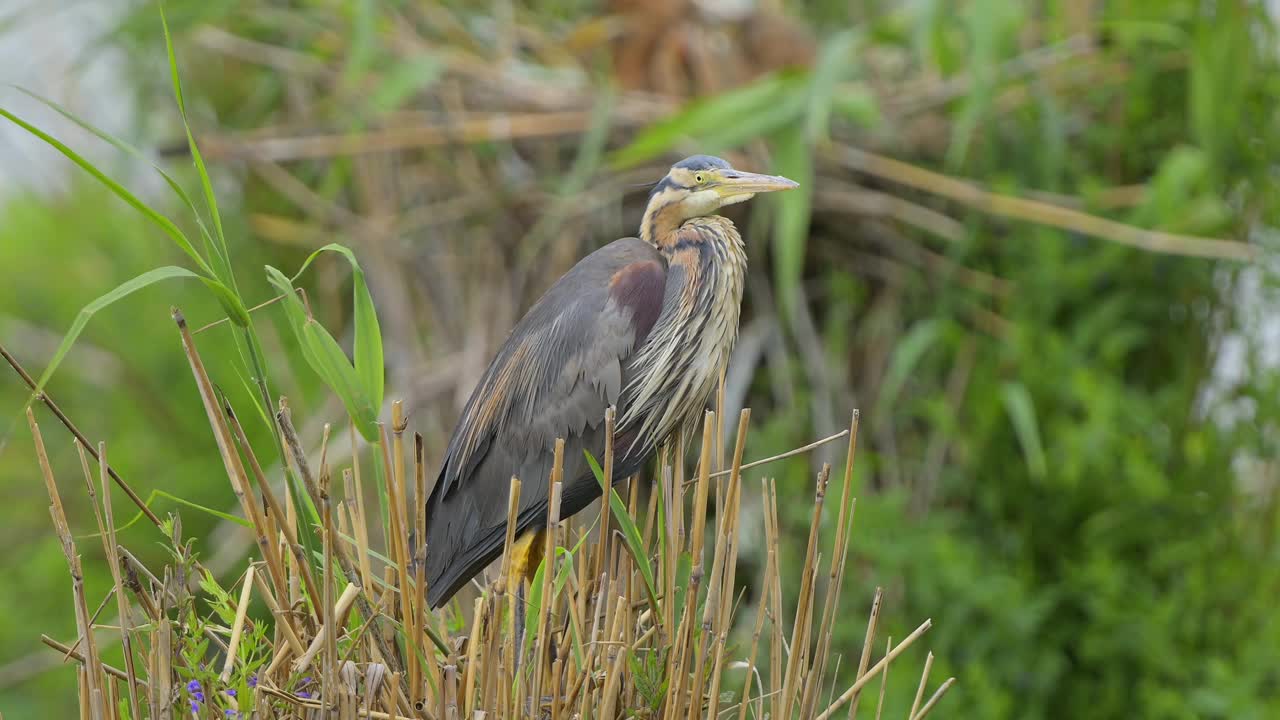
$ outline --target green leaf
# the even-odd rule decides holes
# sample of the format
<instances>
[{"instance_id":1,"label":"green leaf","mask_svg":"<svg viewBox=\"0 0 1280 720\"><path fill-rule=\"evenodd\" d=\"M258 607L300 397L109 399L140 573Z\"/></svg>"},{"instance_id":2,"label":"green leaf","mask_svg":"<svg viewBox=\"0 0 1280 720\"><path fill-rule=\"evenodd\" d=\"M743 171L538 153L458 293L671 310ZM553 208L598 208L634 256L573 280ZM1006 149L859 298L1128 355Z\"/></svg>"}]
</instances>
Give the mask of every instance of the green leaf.
<instances>
[{"instance_id":1,"label":"green leaf","mask_svg":"<svg viewBox=\"0 0 1280 720\"><path fill-rule=\"evenodd\" d=\"M374 91L369 102L367 117L380 117L399 109L417 93L433 84L441 75L445 66L439 58L431 55L418 55L396 64L388 74L383 78Z\"/></svg>"},{"instance_id":2,"label":"green leaf","mask_svg":"<svg viewBox=\"0 0 1280 720\"><path fill-rule=\"evenodd\" d=\"M906 380L913 372L926 351L933 345L940 335L942 328L942 322L935 318L921 321L912 327L895 347L882 383L878 402L880 407L885 408L893 407Z\"/></svg>"},{"instance_id":3,"label":"green leaf","mask_svg":"<svg viewBox=\"0 0 1280 720\"><path fill-rule=\"evenodd\" d=\"M144 505L150 509L157 498L166 499L181 505L195 509L215 517L250 529L253 525L249 520L194 503L160 489L153 489L144 501ZM124 524L116 528L117 533L123 532L144 518L144 514L140 511ZM94 533L78 537L78 539L89 539L101 537L101 533Z\"/></svg>"},{"instance_id":4,"label":"green leaf","mask_svg":"<svg viewBox=\"0 0 1280 720\"><path fill-rule=\"evenodd\" d=\"M692 554L686 551L679 553L676 564L675 585L674 593L675 593L674 607L681 611L684 607L690 580L692 567Z\"/></svg>"},{"instance_id":5,"label":"green leaf","mask_svg":"<svg viewBox=\"0 0 1280 720\"><path fill-rule=\"evenodd\" d=\"M1002 384L1001 391L1002 399L1019 440L1029 472L1035 479L1043 479L1047 473L1047 463L1043 448L1032 398L1024 384L1016 382L1007 382Z\"/></svg>"},{"instance_id":6,"label":"green leaf","mask_svg":"<svg viewBox=\"0 0 1280 720\"><path fill-rule=\"evenodd\" d=\"M205 164L191 130L184 99L171 35L165 15L163 0L159 5L159 9L170 72L172 87L194 165L198 172L206 202L213 224L213 253L218 272L211 272L233 291L238 293L230 264L230 260L215 193Z\"/></svg>"},{"instance_id":7,"label":"green leaf","mask_svg":"<svg viewBox=\"0 0 1280 720\"><path fill-rule=\"evenodd\" d=\"M545 560L540 562L530 585L530 591L525 606L525 628L536 628L542 600L542 586L545 575ZM585 532L572 550L561 547L555 549L557 557L566 558L565 562L561 562L553 582L552 599L559 597L568 580L573 568L575 554L582 545L587 536ZM527 633L525 640L525 652L529 649L535 639L533 633ZM576 651L581 654L581 645L579 639L576 644Z\"/></svg>"},{"instance_id":8,"label":"green leaf","mask_svg":"<svg viewBox=\"0 0 1280 720\"><path fill-rule=\"evenodd\" d=\"M207 262L196 250L184 233L168 218L147 204L62 142L0 107L0 115L28 132L52 147L91 175L118 197L137 210L167 234L196 264L201 271L212 277L215 273Z\"/></svg>"},{"instance_id":9,"label":"green leaf","mask_svg":"<svg viewBox=\"0 0 1280 720\"><path fill-rule=\"evenodd\" d=\"M826 140L828 135L830 115L837 83L852 65L851 58L858 36L855 30L847 29L838 32L825 42L822 48L811 78L806 121L806 137L812 142Z\"/></svg>"},{"instance_id":10,"label":"green leaf","mask_svg":"<svg viewBox=\"0 0 1280 720\"><path fill-rule=\"evenodd\" d=\"M660 604L657 600L657 596L653 570L646 552L642 536L634 521L626 510L626 506L616 491L610 487L605 487L605 480L603 470L590 452L584 450L584 454L599 484L608 496L610 509L624 537L624 542L641 573L650 602L651 607L659 624L663 623Z\"/></svg>"},{"instance_id":11,"label":"green leaf","mask_svg":"<svg viewBox=\"0 0 1280 720\"><path fill-rule=\"evenodd\" d=\"M297 279L320 253L328 251L342 254L351 265L353 276L354 333L353 353L355 370L360 379L364 391L375 409L380 409L384 400L385 382L384 352L377 313L362 269L351 250L339 244L329 244L313 252L293 279Z\"/></svg>"},{"instance_id":12,"label":"green leaf","mask_svg":"<svg viewBox=\"0 0 1280 720\"><path fill-rule=\"evenodd\" d=\"M58 347L44 372L40 377L32 394L32 401L40 394L90 320L97 312L132 293L163 280L174 278L194 278L209 281L188 269L176 266L164 266L146 272L122 283L112 290L89 303L82 308Z\"/></svg>"},{"instance_id":13,"label":"green leaf","mask_svg":"<svg viewBox=\"0 0 1280 720\"><path fill-rule=\"evenodd\" d=\"M199 222L199 214L190 196L175 179L146 157L138 148L90 123L55 101L26 88L15 85L12 87L54 110L67 119L126 154L146 163L159 174Z\"/></svg>"},{"instance_id":14,"label":"green leaf","mask_svg":"<svg viewBox=\"0 0 1280 720\"><path fill-rule=\"evenodd\" d=\"M811 147L806 140L803 128L794 125L777 132L773 146L776 172L798 182L800 187L778 195L773 237L774 242L775 280L780 301L785 309L793 301L803 273L809 225L814 175Z\"/></svg>"},{"instance_id":15,"label":"green leaf","mask_svg":"<svg viewBox=\"0 0 1280 720\"><path fill-rule=\"evenodd\" d=\"M804 71L786 71L768 75L748 85L711 97L692 101L685 108L645 129L629 145L611 155L610 163L614 168L630 167L662 155L684 140L693 140L705 152L716 152L725 148L736 147L749 140L763 136L795 119L803 111L807 97L806 90L809 73Z\"/></svg>"},{"instance_id":16,"label":"green leaf","mask_svg":"<svg viewBox=\"0 0 1280 720\"><path fill-rule=\"evenodd\" d=\"M378 442L377 410L365 390L358 375L338 343L314 318L307 317L291 281L275 268L267 266L268 281L287 299L283 302L289 323L302 347L304 358L329 389L339 397L359 432L368 442Z\"/></svg>"}]
</instances>

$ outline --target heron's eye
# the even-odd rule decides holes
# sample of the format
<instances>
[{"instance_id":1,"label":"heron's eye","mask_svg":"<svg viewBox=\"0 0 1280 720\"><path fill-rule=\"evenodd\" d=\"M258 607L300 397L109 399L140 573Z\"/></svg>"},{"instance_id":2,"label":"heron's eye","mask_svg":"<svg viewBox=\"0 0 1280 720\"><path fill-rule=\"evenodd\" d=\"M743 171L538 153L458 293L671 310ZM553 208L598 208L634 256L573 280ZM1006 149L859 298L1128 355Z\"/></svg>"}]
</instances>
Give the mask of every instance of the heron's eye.
<instances>
[{"instance_id":1,"label":"heron's eye","mask_svg":"<svg viewBox=\"0 0 1280 720\"><path fill-rule=\"evenodd\" d=\"M701 184L705 181L705 176L701 173L697 173L694 177L696 183Z\"/></svg>"}]
</instances>

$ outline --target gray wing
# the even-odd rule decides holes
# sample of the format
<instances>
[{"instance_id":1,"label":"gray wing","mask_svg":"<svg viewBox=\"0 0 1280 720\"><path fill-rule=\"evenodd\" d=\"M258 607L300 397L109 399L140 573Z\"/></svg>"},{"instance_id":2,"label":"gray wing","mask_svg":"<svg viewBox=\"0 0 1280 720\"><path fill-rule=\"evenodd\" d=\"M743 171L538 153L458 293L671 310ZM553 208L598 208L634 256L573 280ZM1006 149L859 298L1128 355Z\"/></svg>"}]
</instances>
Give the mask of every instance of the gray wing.
<instances>
[{"instance_id":1,"label":"gray wing","mask_svg":"<svg viewBox=\"0 0 1280 720\"><path fill-rule=\"evenodd\" d=\"M510 334L468 401L449 444L439 476L427 504L427 574L431 604L436 607L500 554L505 535L509 482L513 474L522 480L518 531L544 523L555 439L565 438L565 486L561 516L575 513L600 494L583 456L584 449L599 458L603 449L603 416L608 406L617 405L629 371L627 360L648 335L662 307L666 278L666 263L653 247L635 238L623 238L585 257L542 296Z\"/></svg>"}]
</instances>

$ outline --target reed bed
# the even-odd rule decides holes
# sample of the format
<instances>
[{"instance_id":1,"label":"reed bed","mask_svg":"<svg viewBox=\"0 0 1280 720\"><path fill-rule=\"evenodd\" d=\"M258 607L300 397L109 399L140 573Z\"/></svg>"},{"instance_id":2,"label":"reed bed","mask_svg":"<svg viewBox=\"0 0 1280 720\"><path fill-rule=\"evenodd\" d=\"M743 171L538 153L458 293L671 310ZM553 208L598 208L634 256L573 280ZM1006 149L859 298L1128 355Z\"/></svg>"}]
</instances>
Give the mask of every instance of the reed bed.
<instances>
[{"instance_id":1,"label":"reed bed","mask_svg":"<svg viewBox=\"0 0 1280 720\"><path fill-rule=\"evenodd\" d=\"M67 644L45 636L45 642L77 668L81 718L442 718L854 718L864 693L879 697L861 704L865 716L882 717L886 673L931 627L929 619L896 643L877 632L884 596L876 588L862 648L834 647L832 634L856 515L852 481L859 417L855 410L849 429L823 440L847 442L846 463L833 484L829 465L816 474L804 564L790 567L779 529L777 485L766 476L749 483L742 472L782 456L744 463L750 409L739 413L732 448L722 441L729 418L710 410L688 444L697 460L687 467L684 440L660 454L657 480L609 478L613 449L607 447L598 480L613 487L606 510L562 519L558 508L564 479L558 463L549 478L512 478L507 502L513 517L523 486L548 481L551 500L542 566L526 586L503 567L476 580L439 612L426 607L422 560L430 550L407 540L424 536L428 466L420 436L410 433L402 405L396 402L377 443L363 449L353 431L350 466L331 467L330 449L347 438L325 426L317 449L304 448L284 398L275 417L294 487L270 482L237 417L211 383L186 323L177 311L173 314L231 486L258 550L225 588L202 565L176 514L153 520L165 535L173 559L162 568L146 568L117 540L111 498L120 488L137 497L109 464L105 444L93 448L45 393L40 399L73 434L106 557L113 558L113 585L96 607L81 579L80 548L67 522L36 413L27 411L53 520L70 570L79 637ZM768 559L762 577L738 577L740 539L751 532L763 537ZM925 718L955 681L949 678L930 692L928 656L908 718ZM123 645L123 668L104 663L98 646L108 641ZM857 664L856 681L844 688L834 683L839 665ZM758 493L760 525L741 509ZM794 608L784 604L784 583L800 587ZM819 528L833 521L834 541L826 547Z\"/></svg>"}]
</instances>

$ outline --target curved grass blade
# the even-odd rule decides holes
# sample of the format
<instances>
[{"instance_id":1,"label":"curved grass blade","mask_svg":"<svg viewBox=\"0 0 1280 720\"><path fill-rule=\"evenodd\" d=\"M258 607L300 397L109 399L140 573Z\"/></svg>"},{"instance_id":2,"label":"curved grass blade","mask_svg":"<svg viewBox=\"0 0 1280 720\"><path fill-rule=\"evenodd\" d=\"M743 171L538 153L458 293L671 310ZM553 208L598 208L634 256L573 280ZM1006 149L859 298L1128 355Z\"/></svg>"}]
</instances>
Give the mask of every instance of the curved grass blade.
<instances>
[{"instance_id":1,"label":"curved grass blade","mask_svg":"<svg viewBox=\"0 0 1280 720\"><path fill-rule=\"evenodd\" d=\"M851 58L859 36L856 30L846 29L835 34L824 43L811 78L806 121L806 134L810 141L817 142L829 140L829 123L837 83L853 64Z\"/></svg>"},{"instance_id":2,"label":"curved grass blade","mask_svg":"<svg viewBox=\"0 0 1280 720\"><path fill-rule=\"evenodd\" d=\"M119 183L109 177L86 159L65 144L6 110L0 107L0 115L22 128L52 147L91 175L118 197L140 212L154 224L161 228L196 264L201 271L211 276L216 276L208 262L195 249L186 236L171 220L148 205Z\"/></svg>"},{"instance_id":3,"label":"curved grass blade","mask_svg":"<svg viewBox=\"0 0 1280 720\"><path fill-rule=\"evenodd\" d=\"M1016 382L1005 382L1001 388L1002 400L1008 413L1023 451L1028 470L1033 478L1042 479L1047 475L1047 463L1039 430L1032 397L1024 384Z\"/></svg>"},{"instance_id":4,"label":"curved grass blade","mask_svg":"<svg viewBox=\"0 0 1280 720\"><path fill-rule=\"evenodd\" d=\"M252 528L252 523L246 519L227 513L212 509L184 499L160 489L153 489L144 502L149 509L156 499L165 499L173 502L205 513L217 518L248 528ZM115 532L119 533L126 530L145 517L140 510L136 515L124 524L115 528ZM91 539L101 537L101 533L92 533L76 537L79 539Z\"/></svg>"},{"instance_id":5,"label":"curved grass blade","mask_svg":"<svg viewBox=\"0 0 1280 720\"><path fill-rule=\"evenodd\" d=\"M181 86L174 48L162 1L158 5L174 94L192 158L199 175L203 192L214 229L213 244L215 259L219 260L219 273L211 273L238 294L238 290L230 263L230 259L216 198L208 172L191 130Z\"/></svg>"},{"instance_id":6,"label":"curved grass blade","mask_svg":"<svg viewBox=\"0 0 1280 720\"><path fill-rule=\"evenodd\" d=\"M335 243L327 245L315 251L309 256L293 279L297 279L320 253L328 251L342 254L351 265L353 276L354 334L353 351L354 369L370 402L377 411L384 402L385 380L384 354L379 321L363 271L350 248Z\"/></svg>"},{"instance_id":7,"label":"curved grass blade","mask_svg":"<svg viewBox=\"0 0 1280 720\"><path fill-rule=\"evenodd\" d=\"M132 293L161 281L174 278L192 278L204 281L207 285L215 282L201 276L186 268L175 266L164 266L146 272L122 283L112 290L90 302L82 308L56 350L49 364L38 380L27 405L38 397L46 385L90 320L97 312Z\"/></svg>"},{"instance_id":8,"label":"curved grass blade","mask_svg":"<svg viewBox=\"0 0 1280 720\"><path fill-rule=\"evenodd\" d=\"M191 197L174 178L153 162L138 148L89 122L53 100L22 86L11 85L17 90L45 105L88 132L110 144L118 150L130 156L147 163L152 169L156 171L190 211L204 235L209 234Z\"/></svg>"},{"instance_id":9,"label":"curved grass blade","mask_svg":"<svg viewBox=\"0 0 1280 720\"><path fill-rule=\"evenodd\" d=\"M781 193L776 199L777 205L774 217L774 241L775 275L780 301L784 308L790 308L802 277L809 228L814 172L812 152L803 127L797 124L783 129L776 134L773 144L775 171L796 181L801 185L791 192Z\"/></svg>"},{"instance_id":10,"label":"curved grass blade","mask_svg":"<svg viewBox=\"0 0 1280 720\"><path fill-rule=\"evenodd\" d=\"M274 267L266 266L268 280L280 293L289 296L283 302L290 325L303 349L304 358L321 379L342 401L357 429L365 439L372 443L378 442L377 411L364 389L359 377L338 343L315 319L307 316L290 280Z\"/></svg>"},{"instance_id":11,"label":"curved grass blade","mask_svg":"<svg viewBox=\"0 0 1280 720\"><path fill-rule=\"evenodd\" d=\"M683 109L653 124L638 134L632 143L612 154L609 162L614 168L630 167L659 156L686 139L696 139L706 153L737 146L751 139L767 134L793 120L803 111L807 99L805 90L809 72L785 71L772 74L748 85L709 98L692 101Z\"/></svg>"},{"instance_id":12,"label":"curved grass blade","mask_svg":"<svg viewBox=\"0 0 1280 720\"><path fill-rule=\"evenodd\" d=\"M890 359L881 388L878 407L882 409L893 407L903 386L925 353L938 339L942 329L942 322L936 318L918 322L909 330L895 348Z\"/></svg>"}]
</instances>

